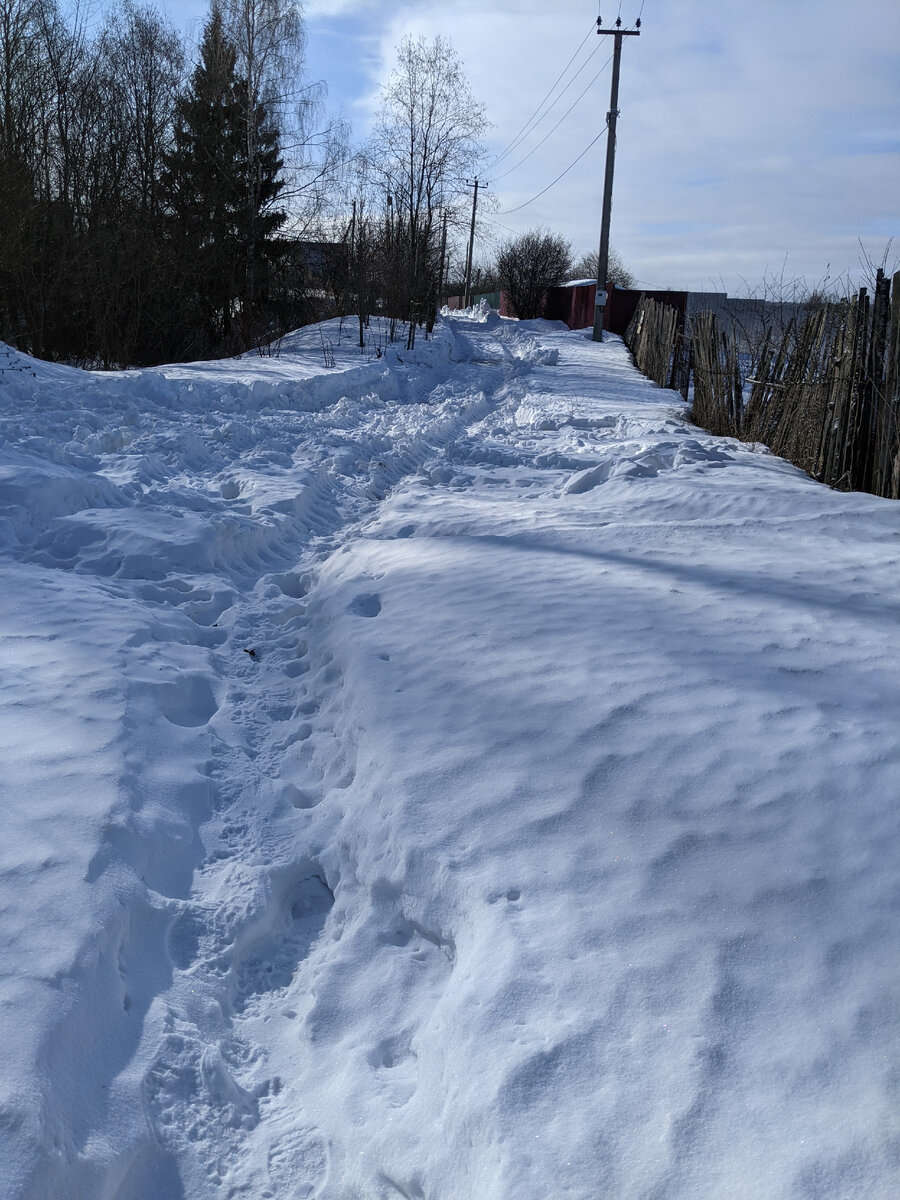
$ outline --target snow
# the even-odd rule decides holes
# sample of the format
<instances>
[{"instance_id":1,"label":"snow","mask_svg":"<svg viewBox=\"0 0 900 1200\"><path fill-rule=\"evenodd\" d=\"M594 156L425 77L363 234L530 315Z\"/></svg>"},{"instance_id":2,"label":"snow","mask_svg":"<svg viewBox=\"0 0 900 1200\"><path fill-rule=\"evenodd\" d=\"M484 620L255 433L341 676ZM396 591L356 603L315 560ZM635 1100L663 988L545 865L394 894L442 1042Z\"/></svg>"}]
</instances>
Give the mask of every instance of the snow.
<instances>
[{"instance_id":1,"label":"snow","mask_svg":"<svg viewBox=\"0 0 900 1200\"><path fill-rule=\"evenodd\" d=\"M359 353L334 321L287 338L278 355L101 375L36 362L5 347L0 354L0 741L4 771L0 873L0 1153L3 1200L200 1200L207 1197L458 1200L893 1197L900 1168L897 917L899 898L897 631L900 505L825 489L761 448L709 436L683 421L679 397L640 378L618 338L599 345L556 324L506 321L483 308L445 317L415 352Z\"/></svg>"}]
</instances>

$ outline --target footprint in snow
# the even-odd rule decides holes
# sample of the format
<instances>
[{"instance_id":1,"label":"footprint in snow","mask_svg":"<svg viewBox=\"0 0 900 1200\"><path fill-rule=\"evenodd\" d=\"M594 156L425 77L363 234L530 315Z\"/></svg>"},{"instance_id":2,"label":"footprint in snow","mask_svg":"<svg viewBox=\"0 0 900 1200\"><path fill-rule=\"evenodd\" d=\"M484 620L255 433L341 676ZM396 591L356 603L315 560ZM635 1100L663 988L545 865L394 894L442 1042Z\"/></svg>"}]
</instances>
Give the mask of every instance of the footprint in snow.
<instances>
[{"instance_id":1,"label":"footprint in snow","mask_svg":"<svg viewBox=\"0 0 900 1200\"><path fill-rule=\"evenodd\" d=\"M380 595L374 593L364 593L355 597L348 607L348 611L354 615L372 619L380 613L382 607Z\"/></svg>"},{"instance_id":2,"label":"footprint in snow","mask_svg":"<svg viewBox=\"0 0 900 1200\"><path fill-rule=\"evenodd\" d=\"M256 942L248 956L240 963L237 973L238 988L233 1007L237 1013L243 1013L261 996L288 988L300 964L307 956L321 933L334 902L334 895L320 877L314 875L299 881L285 897L281 905L282 926Z\"/></svg>"},{"instance_id":3,"label":"footprint in snow","mask_svg":"<svg viewBox=\"0 0 900 1200\"><path fill-rule=\"evenodd\" d=\"M173 680L151 686L164 717L172 724L184 727L199 727L208 723L212 717L218 710L219 705L209 681L203 675L182 673Z\"/></svg>"},{"instance_id":4,"label":"footprint in snow","mask_svg":"<svg viewBox=\"0 0 900 1200\"><path fill-rule=\"evenodd\" d=\"M325 1147L313 1129L301 1127L289 1130L272 1141L267 1157L267 1167L270 1179L279 1188L291 1189L289 1194L295 1200L314 1196L328 1166Z\"/></svg>"},{"instance_id":5,"label":"footprint in snow","mask_svg":"<svg viewBox=\"0 0 900 1200\"><path fill-rule=\"evenodd\" d=\"M185 909L171 926L168 936L168 953L173 964L178 970L186 971L193 965L199 954L201 939L205 931L205 925L200 914L190 909Z\"/></svg>"},{"instance_id":6,"label":"footprint in snow","mask_svg":"<svg viewBox=\"0 0 900 1200\"><path fill-rule=\"evenodd\" d=\"M298 600L304 598L309 591L310 581L307 575L293 570L285 573L270 576L271 581L277 585L285 596Z\"/></svg>"}]
</instances>

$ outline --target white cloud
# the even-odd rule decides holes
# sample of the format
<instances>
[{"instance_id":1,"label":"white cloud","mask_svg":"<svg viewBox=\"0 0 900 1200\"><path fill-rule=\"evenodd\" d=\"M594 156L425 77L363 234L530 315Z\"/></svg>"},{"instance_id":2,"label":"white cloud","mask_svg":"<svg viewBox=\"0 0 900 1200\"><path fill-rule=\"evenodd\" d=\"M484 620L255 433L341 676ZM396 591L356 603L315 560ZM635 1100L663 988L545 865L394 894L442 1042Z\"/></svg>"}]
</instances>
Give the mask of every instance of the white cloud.
<instances>
[{"instance_id":1,"label":"white cloud","mask_svg":"<svg viewBox=\"0 0 900 1200\"><path fill-rule=\"evenodd\" d=\"M324 17L344 16L361 13L374 8L373 0L304 0L302 10L307 19L311 20Z\"/></svg>"},{"instance_id":2,"label":"white cloud","mask_svg":"<svg viewBox=\"0 0 900 1200\"><path fill-rule=\"evenodd\" d=\"M857 264L859 237L878 250L897 225L896 196L900 194L900 133L893 118L900 102L900 8L893 0L859 0L850 8L833 0L684 1L676 6L646 3L641 37L626 40L623 54L612 240L636 274L652 283L700 286L722 276L732 287L781 268L786 254L791 272L818 278L829 263L839 272ZM589 5L548 6L543 0L508 0L488 6L481 0L421 0L380 10L377 23L365 31L376 40L368 76L370 100L390 69L395 45L405 33L449 36L464 62L475 94L486 101L494 126L490 145L495 156L518 132L594 20ZM544 223L563 232L581 250L597 242L605 149L602 140L567 177L532 206L496 219L514 230ZM515 172L495 184L500 209L511 209L535 195L574 159L602 127L610 98L607 72L547 143ZM494 173L514 165L558 118L608 54L601 50L563 103ZM623 18L630 22L640 9L637 1L623 5ZM585 54L597 43L591 34Z\"/></svg>"},{"instance_id":3,"label":"white cloud","mask_svg":"<svg viewBox=\"0 0 900 1200\"><path fill-rule=\"evenodd\" d=\"M676 4L644 0L642 36L624 42L612 240L636 275L651 282L699 286L721 276L732 286L781 268L787 254L790 272L818 278L829 262L837 272L856 267L859 237L878 255L890 234L900 234L897 200L900 190L900 5L894 0L755 0L681 0ZM364 136L403 35L448 36L465 64L474 94L487 104L492 157L509 145L586 33L585 55L596 47L593 3L538 0L381 0L306 0L310 69L329 83L330 103L350 113L358 138ZM605 147L602 139L555 188L520 212L496 216L498 234L543 223L565 234L579 251L593 248L598 239ZM605 73L552 137L519 168L493 186L499 209L511 209L531 198L570 164L602 127L609 102L609 72ZM492 171L495 177L518 162L557 120L612 50L602 48L553 115ZM629 23L641 8L641 0L624 0L621 15ZM618 3L605 5L607 22L618 12ZM181 9L206 7L198 0L186 0Z\"/></svg>"}]
</instances>

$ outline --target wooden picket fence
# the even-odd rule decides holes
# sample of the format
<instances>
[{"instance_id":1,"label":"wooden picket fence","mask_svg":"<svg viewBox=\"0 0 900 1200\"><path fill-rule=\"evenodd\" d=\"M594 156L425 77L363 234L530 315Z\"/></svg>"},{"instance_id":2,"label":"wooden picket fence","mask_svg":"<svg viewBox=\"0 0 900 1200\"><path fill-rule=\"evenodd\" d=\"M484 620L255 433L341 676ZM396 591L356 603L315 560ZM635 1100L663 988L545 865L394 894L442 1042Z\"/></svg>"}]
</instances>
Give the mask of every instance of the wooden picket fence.
<instances>
[{"instance_id":1,"label":"wooden picket fence","mask_svg":"<svg viewBox=\"0 0 900 1200\"><path fill-rule=\"evenodd\" d=\"M625 341L631 350L639 370L663 388L670 385L671 362L681 316L675 309L642 295L626 332Z\"/></svg>"},{"instance_id":2,"label":"wooden picket fence","mask_svg":"<svg viewBox=\"0 0 900 1200\"><path fill-rule=\"evenodd\" d=\"M738 354L734 340L719 330L715 315L707 312L696 315L692 323L693 400L692 417L693 422L718 436L740 436L742 427L743 385Z\"/></svg>"},{"instance_id":3,"label":"wooden picket fence","mask_svg":"<svg viewBox=\"0 0 900 1200\"><path fill-rule=\"evenodd\" d=\"M740 354L734 338L720 327L712 312L694 316L689 340L679 328L677 311L643 298L625 337L639 368L661 386L677 387L687 400L693 382L691 421L712 433L762 443L829 486L900 499L900 271L890 279L879 270L873 298L864 287L848 302L819 305L781 331L766 329L754 354Z\"/></svg>"}]
</instances>

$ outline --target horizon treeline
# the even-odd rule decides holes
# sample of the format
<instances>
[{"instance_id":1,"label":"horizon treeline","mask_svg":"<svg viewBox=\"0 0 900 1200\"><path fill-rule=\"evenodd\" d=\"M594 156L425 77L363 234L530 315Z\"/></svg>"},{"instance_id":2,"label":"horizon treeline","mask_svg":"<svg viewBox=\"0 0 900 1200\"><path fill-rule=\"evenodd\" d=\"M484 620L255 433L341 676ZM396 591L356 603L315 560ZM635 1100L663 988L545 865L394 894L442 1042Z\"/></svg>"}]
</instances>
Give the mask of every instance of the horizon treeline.
<instances>
[{"instance_id":1,"label":"horizon treeline","mask_svg":"<svg viewBox=\"0 0 900 1200\"><path fill-rule=\"evenodd\" d=\"M106 367L221 356L270 342L291 328L339 312L358 316L361 332L374 311L391 316L391 337L396 324L432 321L450 244L467 225L467 177L477 169L486 120L450 44L439 39L404 39L368 144L352 150L346 123L325 116L325 84L307 79L303 20L291 0L212 0L198 46L191 46L154 6L119 0L90 32L81 9L64 9L57 0L0 0L0 338L39 357Z\"/></svg>"}]
</instances>

